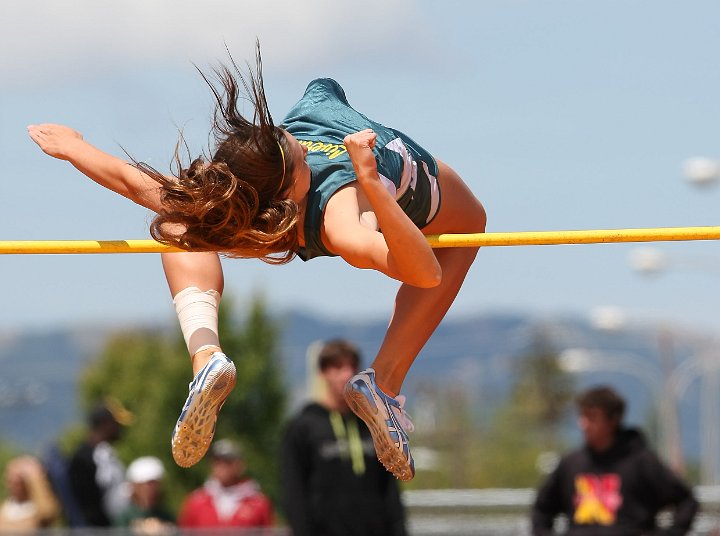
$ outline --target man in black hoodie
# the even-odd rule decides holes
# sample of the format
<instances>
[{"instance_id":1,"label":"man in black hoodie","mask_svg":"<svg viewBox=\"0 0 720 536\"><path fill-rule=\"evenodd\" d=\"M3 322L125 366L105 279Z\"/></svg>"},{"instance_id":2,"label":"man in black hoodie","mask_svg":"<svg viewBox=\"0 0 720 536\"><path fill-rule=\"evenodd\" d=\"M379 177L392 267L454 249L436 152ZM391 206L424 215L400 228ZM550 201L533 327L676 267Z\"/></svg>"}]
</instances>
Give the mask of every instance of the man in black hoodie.
<instances>
[{"instance_id":1,"label":"man in black hoodie","mask_svg":"<svg viewBox=\"0 0 720 536\"><path fill-rule=\"evenodd\" d=\"M349 410L343 395L344 385L360 369L360 355L354 345L342 340L334 340L323 345L318 358L318 370L325 386L324 392L316 402L309 403L288 424L283 441L281 463L282 505L294 536L406 536L405 515L396 479L378 462L370 433L364 423Z\"/></svg>"},{"instance_id":2,"label":"man in black hoodie","mask_svg":"<svg viewBox=\"0 0 720 536\"><path fill-rule=\"evenodd\" d=\"M125 482L125 469L112 445L119 441L126 425L131 424L132 414L117 402L109 402L97 405L88 416L89 429L85 440L76 450L69 461L68 475L74 500L82 515L83 521L75 520L76 523L94 527L109 527L127 506L129 498L126 493Z\"/></svg>"},{"instance_id":3,"label":"man in black hoodie","mask_svg":"<svg viewBox=\"0 0 720 536\"><path fill-rule=\"evenodd\" d=\"M568 536L644 536L657 535L682 536L689 532L699 506L690 488L649 449L641 430L622 426L625 402L613 389L606 387L595 387L581 394L577 399L579 422L585 441L583 447L563 457L539 490L532 511L532 532L534 536L551 535L555 517L561 514L567 515ZM656 528L656 514L666 508L674 509L672 526L661 529Z\"/></svg>"}]
</instances>

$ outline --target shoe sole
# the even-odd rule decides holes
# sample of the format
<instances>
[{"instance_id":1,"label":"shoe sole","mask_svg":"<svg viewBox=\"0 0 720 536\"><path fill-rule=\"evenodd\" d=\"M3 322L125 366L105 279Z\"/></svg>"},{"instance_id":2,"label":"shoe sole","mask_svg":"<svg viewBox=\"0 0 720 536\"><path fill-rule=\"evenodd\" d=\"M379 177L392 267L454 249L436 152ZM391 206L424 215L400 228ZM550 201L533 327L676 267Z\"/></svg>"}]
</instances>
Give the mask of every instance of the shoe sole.
<instances>
[{"instance_id":1,"label":"shoe sole","mask_svg":"<svg viewBox=\"0 0 720 536\"><path fill-rule=\"evenodd\" d=\"M219 411L236 383L236 372L234 365L224 367L206 380L209 384L196 395L195 399L186 413L185 418L173 437L172 448L172 454L175 461L180 467L189 467L196 464L207 452L214 436L216 422Z\"/></svg>"},{"instance_id":2,"label":"shoe sole","mask_svg":"<svg viewBox=\"0 0 720 536\"><path fill-rule=\"evenodd\" d=\"M379 413L378 408L374 405L369 403L365 395L348 385L344 392L345 398L352 411L365 422L371 434L378 459L388 471L401 481L410 481L414 476L411 466L400 449L399 450L387 431L387 426L385 420Z\"/></svg>"}]
</instances>

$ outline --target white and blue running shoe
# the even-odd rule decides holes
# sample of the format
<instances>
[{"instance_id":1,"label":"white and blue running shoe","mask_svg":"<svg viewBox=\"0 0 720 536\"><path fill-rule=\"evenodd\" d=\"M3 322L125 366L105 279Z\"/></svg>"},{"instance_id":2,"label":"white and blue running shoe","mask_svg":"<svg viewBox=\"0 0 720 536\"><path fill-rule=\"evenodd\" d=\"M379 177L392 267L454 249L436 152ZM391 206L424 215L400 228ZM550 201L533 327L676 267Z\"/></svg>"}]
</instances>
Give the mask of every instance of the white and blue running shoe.
<instances>
[{"instance_id":1,"label":"white and blue running shoe","mask_svg":"<svg viewBox=\"0 0 720 536\"><path fill-rule=\"evenodd\" d=\"M415 473L414 463L409 446L408 433L414 430L412 422L403 408L405 400L404 396L400 395L396 398L391 397L382 392L375 382L375 372L371 367L352 377L345 387L344 396L352 411L365 422L371 432L377 456L384 467L399 479L404 481L411 480Z\"/></svg>"},{"instance_id":2,"label":"white and blue running shoe","mask_svg":"<svg viewBox=\"0 0 720 536\"><path fill-rule=\"evenodd\" d=\"M182 467L189 467L197 463L206 453L213 439L218 413L236 383L236 369L234 364L223 352L214 352L207 364L197 374L189 386L189 394L176 425L171 439L172 453L175 462Z\"/></svg>"}]
</instances>

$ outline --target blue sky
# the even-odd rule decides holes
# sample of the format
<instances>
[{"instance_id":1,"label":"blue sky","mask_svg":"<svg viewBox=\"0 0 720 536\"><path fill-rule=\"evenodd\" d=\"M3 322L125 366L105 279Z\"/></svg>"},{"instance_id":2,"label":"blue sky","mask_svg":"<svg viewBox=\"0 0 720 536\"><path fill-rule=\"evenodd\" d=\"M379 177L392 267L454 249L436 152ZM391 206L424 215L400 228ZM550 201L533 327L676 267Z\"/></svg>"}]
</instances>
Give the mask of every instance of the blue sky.
<instances>
[{"instance_id":1,"label":"blue sky","mask_svg":"<svg viewBox=\"0 0 720 536\"><path fill-rule=\"evenodd\" d=\"M147 238L150 213L91 183L66 163L44 156L25 134L28 123L55 122L71 125L101 149L121 155L123 150L161 169L167 169L180 126L195 153L207 147L211 96L191 64L207 69L225 57L224 41L238 60L252 57L255 35L262 41L268 99L278 123L312 78L331 75L343 85L351 104L374 119L403 130L460 173L489 211L489 231L509 231L717 225L720 188L699 191L682 178L682 162L696 154L720 159L720 71L718 67L720 4L714 1L617 0L367 1L360 5L326 1L132 1L109 3L78 0L70 4L36 0L17 0L4 4L0 35L0 204L0 240ZM671 262L667 272L655 278L643 277L633 271L627 258L638 245L558 246L488 248L482 251L451 314L510 311L583 316L600 306L620 307L632 321L658 320L687 326L720 327L718 276L688 268L684 260L701 260L720 268L717 242L656 244ZM172 321L173 313L157 255L20 256L0 256L3 291L0 331L81 324ZM397 284L378 274L349 268L340 260L326 259L274 268L257 261L225 260L226 289L242 302L259 291L275 309L302 308L347 319L389 316Z\"/></svg>"}]
</instances>

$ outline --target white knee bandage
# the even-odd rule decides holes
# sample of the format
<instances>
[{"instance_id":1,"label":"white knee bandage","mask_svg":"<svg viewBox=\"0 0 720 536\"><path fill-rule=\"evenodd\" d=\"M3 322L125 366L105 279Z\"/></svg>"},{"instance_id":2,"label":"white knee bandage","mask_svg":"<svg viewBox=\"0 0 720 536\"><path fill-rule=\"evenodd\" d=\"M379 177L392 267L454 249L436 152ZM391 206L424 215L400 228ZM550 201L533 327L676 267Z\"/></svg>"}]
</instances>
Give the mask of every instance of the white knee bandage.
<instances>
[{"instance_id":1,"label":"white knee bandage","mask_svg":"<svg viewBox=\"0 0 720 536\"><path fill-rule=\"evenodd\" d=\"M191 356L195 355L198 351L210 346L220 347L218 333L218 309L221 295L215 290L202 291L196 287L188 287L177 294L173 300L183 336Z\"/></svg>"}]
</instances>

